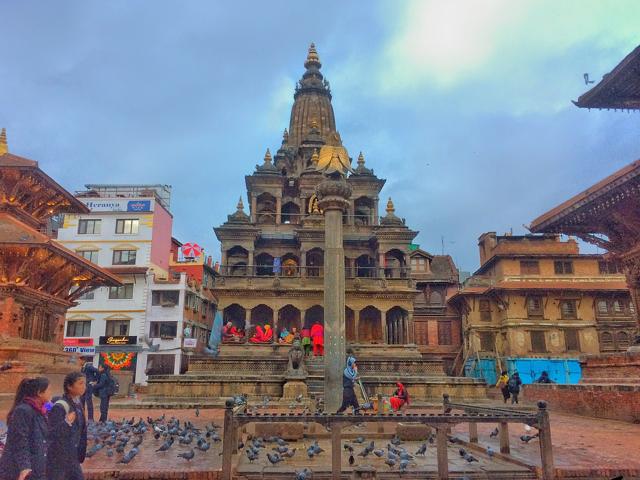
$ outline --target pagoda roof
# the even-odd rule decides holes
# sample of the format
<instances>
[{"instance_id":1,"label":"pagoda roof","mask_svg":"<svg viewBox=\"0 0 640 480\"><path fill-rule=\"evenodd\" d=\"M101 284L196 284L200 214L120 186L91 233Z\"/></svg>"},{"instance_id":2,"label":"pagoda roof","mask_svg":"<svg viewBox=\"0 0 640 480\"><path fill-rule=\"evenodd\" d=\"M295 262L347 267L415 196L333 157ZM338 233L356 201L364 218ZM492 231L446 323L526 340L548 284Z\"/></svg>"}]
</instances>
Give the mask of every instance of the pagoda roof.
<instances>
[{"instance_id":1,"label":"pagoda roof","mask_svg":"<svg viewBox=\"0 0 640 480\"><path fill-rule=\"evenodd\" d=\"M606 222L606 212L611 211L622 201L626 201L631 197L640 198L640 159L626 166L587 189L540 216L531 223L529 229L535 233L547 232L552 233L570 233L574 231L582 231L586 233L592 233L597 230L593 225L594 220L598 222L598 217Z\"/></svg>"},{"instance_id":2,"label":"pagoda roof","mask_svg":"<svg viewBox=\"0 0 640 480\"><path fill-rule=\"evenodd\" d=\"M640 109L640 45L630 53L610 72L604 75L601 81L590 90L579 97L578 100L573 102L577 106L581 108L616 109Z\"/></svg>"}]
</instances>

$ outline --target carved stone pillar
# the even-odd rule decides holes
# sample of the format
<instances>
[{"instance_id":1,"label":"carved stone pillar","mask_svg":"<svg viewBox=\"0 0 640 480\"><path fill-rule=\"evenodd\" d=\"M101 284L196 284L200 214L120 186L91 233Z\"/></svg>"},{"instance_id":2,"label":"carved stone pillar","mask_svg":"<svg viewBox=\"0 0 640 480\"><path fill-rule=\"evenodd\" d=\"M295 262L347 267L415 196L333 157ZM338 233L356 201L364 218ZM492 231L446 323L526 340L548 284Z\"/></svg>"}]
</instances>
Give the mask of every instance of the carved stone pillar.
<instances>
[{"instance_id":1,"label":"carved stone pillar","mask_svg":"<svg viewBox=\"0 0 640 480\"><path fill-rule=\"evenodd\" d=\"M388 337L388 333L386 317L386 311L381 311L381 328L383 336L383 341L384 345L389 343Z\"/></svg>"},{"instance_id":2,"label":"carved stone pillar","mask_svg":"<svg viewBox=\"0 0 640 480\"><path fill-rule=\"evenodd\" d=\"M360 310L353 310L354 314L354 336L353 343L359 343L359 332L360 314Z\"/></svg>"},{"instance_id":3,"label":"carved stone pillar","mask_svg":"<svg viewBox=\"0 0 640 480\"><path fill-rule=\"evenodd\" d=\"M251 197L251 207L250 215L251 221L252 223L256 223L257 219L257 197L252 192Z\"/></svg>"},{"instance_id":4,"label":"carved stone pillar","mask_svg":"<svg viewBox=\"0 0 640 480\"><path fill-rule=\"evenodd\" d=\"M379 225L379 199L377 196L374 200L374 205L373 218L372 225Z\"/></svg>"},{"instance_id":5,"label":"carved stone pillar","mask_svg":"<svg viewBox=\"0 0 640 480\"><path fill-rule=\"evenodd\" d=\"M246 307L245 312L245 338L250 338L250 330L252 326L251 323L251 309Z\"/></svg>"},{"instance_id":6,"label":"carved stone pillar","mask_svg":"<svg viewBox=\"0 0 640 480\"><path fill-rule=\"evenodd\" d=\"M307 267L307 253L305 250L301 250L300 255L300 272L299 272L301 277L305 277L308 276Z\"/></svg>"},{"instance_id":7,"label":"carved stone pillar","mask_svg":"<svg viewBox=\"0 0 640 480\"><path fill-rule=\"evenodd\" d=\"M408 321L407 343L412 344L416 343L415 342L415 331L413 313L411 310L408 314L407 323Z\"/></svg>"},{"instance_id":8,"label":"carved stone pillar","mask_svg":"<svg viewBox=\"0 0 640 480\"><path fill-rule=\"evenodd\" d=\"M280 224L281 222L281 215L282 201L281 197L276 197L276 224Z\"/></svg>"},{"instance_id":9,"label":"carved stone pillar","mask_svg":"<svg viewBox=\"0 0 640 480\"><path fill-rule=\"evenodd\" d=\"M252 249L248 251L247 268L247 276L251 276L255 275L255 251Z\"/></svg>"}]
</instances>

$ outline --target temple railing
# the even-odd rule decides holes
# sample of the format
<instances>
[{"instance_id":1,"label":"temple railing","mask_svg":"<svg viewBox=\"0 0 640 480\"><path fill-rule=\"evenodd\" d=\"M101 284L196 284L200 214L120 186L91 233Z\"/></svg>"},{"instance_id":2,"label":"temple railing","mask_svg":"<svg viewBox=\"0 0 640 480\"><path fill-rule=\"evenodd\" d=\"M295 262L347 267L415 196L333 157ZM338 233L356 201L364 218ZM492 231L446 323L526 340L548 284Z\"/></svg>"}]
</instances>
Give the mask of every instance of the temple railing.
<instances>
[{"instance_id":1,"label":"temple railing","mask_svg":"<svg viewBox=\"0 0 640 480\"><path fill-rule=\"evenodd\" d=\"M398 422L413 423L428 425L436 430L437 466L439 480L449 479L448 436L451 427L461 423L468 423L470 432L475 431L477 440L477 423L495 423L499 424L501 452L509 454L508 423L523 423L538 429L543 480L551 480L555 478L555 473L552 450L549 416L546 403L542 401L538 402L538 411L522 411L481 407L450 402L447 394L443 398L443 413L405 413L346 415L339 414L271 413L248 413L245 407L236 407L233 400L226 400L224 420L223 457L222 480L231 480L233 455L237 453L239 428L251 423L276 423L281 422L316 423L321 425L331 432L332 480L340 480L342 471L341 458L342 449L341 434L344 427L362 423ZM463 410L464 413L451 413L453 409Z\"/></svg>"}]
</instances>

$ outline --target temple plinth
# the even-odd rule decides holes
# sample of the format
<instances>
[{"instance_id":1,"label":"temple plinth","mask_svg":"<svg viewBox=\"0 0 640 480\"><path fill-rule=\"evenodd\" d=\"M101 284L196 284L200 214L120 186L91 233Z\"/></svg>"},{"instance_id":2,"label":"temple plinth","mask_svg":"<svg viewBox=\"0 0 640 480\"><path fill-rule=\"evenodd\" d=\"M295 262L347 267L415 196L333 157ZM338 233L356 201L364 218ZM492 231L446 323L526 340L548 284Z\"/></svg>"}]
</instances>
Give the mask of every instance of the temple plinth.
<instances>
[{"instance_id":1,"label":"temple plinth","mask_svg":"<svg viewBox=\"0 0 640 480\"><path fill-rule=\"evenodd\" d=\"M325 412L335 412L341 404L342 388L342 372L346 358L345 323L345 279L343 233L343 212L347 211L352 190L341 172L336 170L324 181L317 186L318 207L323 211L325 220L325 273L324 277L325 341L325 369L324 374Z\"/></svg>"}]
</instances>

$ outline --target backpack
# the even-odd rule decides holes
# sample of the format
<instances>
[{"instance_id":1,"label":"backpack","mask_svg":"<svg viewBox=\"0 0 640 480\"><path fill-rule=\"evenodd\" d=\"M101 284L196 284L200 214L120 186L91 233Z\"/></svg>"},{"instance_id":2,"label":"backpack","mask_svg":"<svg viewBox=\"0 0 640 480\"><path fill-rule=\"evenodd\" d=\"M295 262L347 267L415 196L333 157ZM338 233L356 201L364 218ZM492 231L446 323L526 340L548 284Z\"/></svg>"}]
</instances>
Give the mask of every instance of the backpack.
<instances>
[{"instance_id":1,"label":"backpack","mask_svg":"<svg viewBox=\"0 0 640 480\"><path fill-rule=\"evenodd\" d=\"M110 375L109 378L109 384L106 386L108 395L113 396L119 393L120 388L119 383L114 377Z\"/></svg>"},{"instance_id":2,"label":"backpack","mask_svg":"<svg viewBox=\"0 0 640 480\"><path fill-rule=\"evenodd\" d=\"M57 405L61 405L64 409L66 415L70 415L69 414L71 410L71 407L68 402L64 399L62 398L58 398L53 404L53 406Z\"/></svg>"},{"instance_id":3,"label":"backpack","mask_svg":"<svg viewBox=\"0 0 640 480\"><path fill-rule=\"evenodd\" d=\"M508 386L510 391L518 391L519 389L518 379L514 377L511 377L508 382Z\"/></svg>"}]
</instances>

